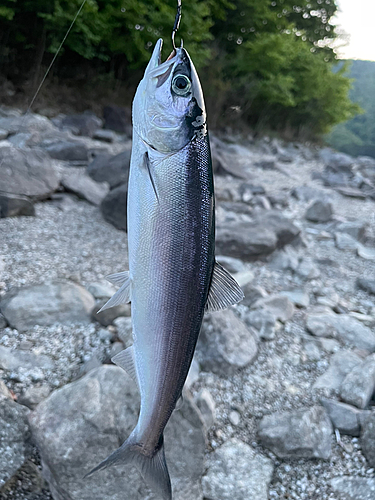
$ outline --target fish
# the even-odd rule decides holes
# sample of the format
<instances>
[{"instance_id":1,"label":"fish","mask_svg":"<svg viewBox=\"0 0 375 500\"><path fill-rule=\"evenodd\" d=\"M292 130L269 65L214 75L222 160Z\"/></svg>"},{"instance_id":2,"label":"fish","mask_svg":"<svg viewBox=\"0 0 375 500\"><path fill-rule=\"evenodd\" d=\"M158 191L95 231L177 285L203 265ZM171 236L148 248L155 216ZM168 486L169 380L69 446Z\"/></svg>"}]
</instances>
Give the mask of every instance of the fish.
<instances>
[{"instance_id":1,"label":"fish","mask_svg":"<svg viewBox=\"0 0 375 500\"><path fill-rule=\"evenodd\" d=\"M122 446L92 470L89 474L119 463L132 463L138 468L147 484L164 500L172 500L172 487L165 457L163 434L166 425L181 395L193 356L205 312L221 310L242 300L243 293L236 281L215 259L215 206L213 174L205 106L201 85L192 60L183 46L176 48L165 62L160 62L163 40L159 38L133 100L133 138L128 190L128 236L129 270L109 276L108 280L121 287L102 309L130 301L134 344L113 357L112 361L127 372L137 382L141 398L140 412L136 426Z\"/></svg>"}]
</instances>

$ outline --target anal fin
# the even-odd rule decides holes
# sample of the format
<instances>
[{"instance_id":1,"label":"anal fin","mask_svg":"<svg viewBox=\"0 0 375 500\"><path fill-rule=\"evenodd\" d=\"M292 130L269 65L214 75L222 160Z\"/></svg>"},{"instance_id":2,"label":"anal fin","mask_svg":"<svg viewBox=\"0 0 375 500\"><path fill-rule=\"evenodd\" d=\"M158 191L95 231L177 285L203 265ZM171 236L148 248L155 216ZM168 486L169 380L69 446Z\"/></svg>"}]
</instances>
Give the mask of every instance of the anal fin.
<instances>
[{"instance_id":1,"label":"anal fin","mask_svg":"<svg viewBox=\"0 0 375 500\"><path fill-rule=\"evenodd\" d=\"M241 301L244 297L242 290L236 281L216 260L215 263L212 275L210 289L205 308L205 312L212 312L222 310Z\"/></svg>"},{"instance_id":2,"label":"anal fin","mask_svg":"<svg viewBox=\"0 0 375 500\"><path fill-rule=\"evenodd\" d=\"M136 371L134 349L132 345L130 347L122 351L117 354L111 359L113 363L120 367L127 372L130 377L136 382L139 388L138 377Z\"/></svg>"}]
</instances>

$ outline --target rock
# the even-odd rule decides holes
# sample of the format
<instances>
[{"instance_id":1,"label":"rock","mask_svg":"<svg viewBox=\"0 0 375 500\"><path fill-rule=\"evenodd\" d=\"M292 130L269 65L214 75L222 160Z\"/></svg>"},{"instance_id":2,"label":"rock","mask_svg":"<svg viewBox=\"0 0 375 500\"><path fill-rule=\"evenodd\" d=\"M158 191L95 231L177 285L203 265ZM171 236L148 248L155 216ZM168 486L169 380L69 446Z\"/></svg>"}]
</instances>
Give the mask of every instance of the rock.
<instances>
[{"instance_id":1,"label":"rock","mask_svg":"<svg viewBox=\"0 0 375 500\"><path fill-rule=\"evenodd\" d=\"M331 486L332 490L340 495L340 498L347 500L372 500L375 496L375 479L370 478L342 476L343 477L336 477L331 480Z\"/></svg>"},{"instance_id":2,"label":"rock","mask_svg":"<svg viewBox=\"0 0 375 500\"><path fill-rule=\"evenodd\" d=\"M358 245L358 241L348 234L337 232L339 233L335 233L335 242L338 249L343 250L356 250Z\"/></svg>"},{"instance_id":3,"label":"rock","mask_svg":"<svg viewBox=\"0 0 375 500\"><path fill-rule=\"evenodd\" d=\"M77 172L75 173L64 176L61 182L62 186L69 192L76 194L80 198L87 200L94 205L99 206L109 191L108 183L98 183L83 172Z\"/></svg>"},{"instance_id":4,"label":"rock","mask_svg":"<svg viewBox=\"0 0 375 500\"><path fill-rule=\"evenodd\" d=\"M131 137L132 133L131 116L131 110L127 108L123 108L118 106L112 105L104 107L103 112L104 124L104 128L107 129L113 130L119 133L123 133Z\"/></svg>"},{"instance_id":5,"label":"rock","mask_svg":"<svg viewBox=\"0 0 375 500\"><path fill-rule=\"evenodd\" d=\"M28 113L21 116L16 116L0 117L0 128L4 130L13 135L19 133L24 132L28 133L51 132L57 132L56 128L50 120L45 117L32 113Z\"/></svg>"},{"instance_id":6,"label":"rock","mask_svg":"<svg viewBox=\"0 0 375 500\"><path fill-rule=\"evenodd\" d=\"M47 400L43 401L31 415L30 422L34 440L41 454L44 476L47 480L55 500L89 500L93 498L103 500L121 500L128 498L133 500L156 499L156 495L148 493L148 489L137 470L128 464L102 471L88 479L83 479L84 475L123 443L135 426L138 417L139 403L138 391L134 382L122 369L109 365L104 365L98 369L92 371L80 379L54 392ZM202 499L200 481L203 470L203 461L205 446L205 437L199 413L189 395L185 394L182 408L174 411L165 431L166 456L171 477L175 500Z\"/></svg>"},{"instance_id":7,"label":"rock","mask_svg":"<svg viewBox=\"0 0 375 500\"><path fill-rule=\"evenodd\" d=\"M310 300L309 296L305 291L301 290L286 290L288 291L284 291L280 292L280 295L283 296L287 297L294 305L300 308L307 308L310 304Z\"/></svg>"},{"instance_id":8,"label":"rock","mask_svg":"<svg viewBox=\"0 0 375 500\"><path fill-rule=\"evenodd\" d=\"M128 180L129 172L131 151L127 150L115 156L104 154L99 155L88 165L87 170L88 175L97 182L107 182L112 189L122 184L127 184Z\"/></svg>"},{"instance_id":9,"label":"rock","mask_svg":"<svg viewBox=\"0 0 375 500\"><path fill-rule=\"evenodd\" d=\"M0 312L0 329L5 328L8 324L8 323L2 314Z\"/></svg>"},{"instance_id":10,"label":"rock","mask_svg":"<svg viewBox=\"0 0 375 500\"><path fill-rule=\"evenodd\" d=\"M356 436L360 436L360 425L359 416L362 412L356 408L347 404L338 402L334 400L330 400L322 397L321 401L333 425L334 429L338 429L341 434Z\"/></svg>"},{"instance_id":11,"label":"rock","mask_svg":"<svg viewBox=\"0 0 375 500\"><path fill-rule=\"evenodd\" d=\"M202 389L198 394L196 398L196 403L201 413L206 429L210 429L215 421L216 407L215 402L210 392L206 389Z\"/></svg>"},{"instance_id":12,"label":"rock","mask_svg":"<svg viewBox=\"0 0 375 500\"><path fill-rule=\"evenodd\" d=\"M92 318L97 321L103 326L107 326L112 325L117 318L124 316L130 316L130 304L122 304L106 309L98 314L98 312L101 308L108 300L104 300L97 303L94 307L92 311Z\"/></svg>"},{"instance_id":13,"label":"rock","mask_svg":"<svg viewBox=\"0 0 375 500\"><path fill-rule=\"evenodd\" d=\"M6 139L7 139L7 138L9 134L9 132L3 129L0 129L0 141L2 141Z\"/></svg>"},{"instance_id":14,"label":"rock","mask_svg":"<svg viewBox=\"0 0 375 500\"><path fill-rule=\"evenodd\" d=\"M273 473L273 465L271 460L259 454L248 445L236 439L230 439L226 443L209 455L206 461L206 467L207 471L202 480L203 492L205 499L216 500L268 500L268 487L271 481Z\"/></svg>"},{"instance_id":15,"label":"rock","mask_svg":"<svg viewBox=\"0 0 375 500\"><path fill-rule=\"evenodd\" d=\"M354 164L354 158L349 155L340 152L336 152L330 148L324 148L319 151L319 155L320 159L324 162L326 166L330 167L337 171L341 171L349 173L351 172L351 169Z\"/></svg>"},{"instance_id":16,"label":"rock","mask_svg":"<svg viewBox=\"0 0 375 500\"><path fill-rule=\"evenodd\" d=\"M238 426L241 420L241 416L240 413L235 410L232 410L229 415L229 419L233 426Z\"/></svg>"},{"instance_id":17,"label":"rock","mask_svg":"<svg viewBox=\"0 0 375 500\"><path fill-rule=\"evenodd\" d=\"M113 225L118 229L122 230L127 231L127 184L123 184L111 191L104 199L100 207L105 220Z\"/></svg>"},{"instance_id":18,"label":"rock","mask_svg":"<svg viewBox=\"0 0 375 500\"><path fill-rule=\"evenodd\" d=\"M3 397L0 401L0 491L4 484L8 481L31 454L31 447L29 443L29 428L27 420L27 416L29 412L27 408Z\"/></svg>"},{"instance_id":19,"label":"rock","mask_svg":"<svg viewBox=\"0 0 375 500\"><path fill-rule=\"evenodd\" d=\"M84 163L88 161L88 150L86 145L82 142L74 141L69 141L65 140L50 144L45 147L46 152L48 153L50 157L58 160L67 161L80 162L84 162Z\"/></svg>"},{"instance_id":20,"label":"rock","mask_svg":"<svg viewBox=\"0 0 375 500\"><path fill-rule=\"evenodd\" d=\"M10 217L15 216L35 216L35 210L33 205L31 201L28 197L19 195L14 195L10 193L4 193L0 192L0 218Z\"/></svg>"},{"instance_id":21,"label":"rock","mask_svg":"<svg viewBox=\"0 0 375 500\"><path fill-rule=\"evenodd\" d=\"M328 198L328 194L327 190L324 190L304 185L293 189L291 195L300 201L304 201L306 202L319 199L324 201Z\"/></svg>"},{"instance_id":22,"label":"rock","mask_svg":"<svg viewBox=\"0 0 375 500\"><path fill-rule=\"evenodd\" d=\"M216 260L227 270L231 273L235 273L244 272L246 271L246 267L244 263L240 260L229 256L220 255L216 255Z\"/></svg>"},{"instance_id":23,"label":"rock","mask_svg":"<svg viewBox=\"0 0 375 500\"><path fill-rule=\"evenodd\" d=\"M39 386L33 386L28 388L19 396L18 401L21 404L33 410L37 407L37 405L47 398L50 395L51 391L50 387L47 385L43 385Z\"/></svg>"},{"instance_id":24,"label":"rock","mask_svg":"<svg viewBox=\"0 0 375 500\"><path fill-rule=\"evenodd\" d=\"M217 252L226 255L240 259L244 261L250 261L273 252L276 248L277 242L277 238L275 232L269 230L264 226L261 231L258 227L251 227L248 223L240 222L238 223L232 223L226 226L224 225L219 226L217 230L216 243Z\"/></svg>"},{"instance_id":25,"label":"rock","mask_svg":"<svg viewBox=\"0 0 375 500\"><path fill-rule=\"evenodd\" d=\"M264 309L272 313L275 318L283 322L288 321L293 315L295 311L293 304L286 296L280 295L276 295L260 299L252 305L252 309Z\"/></svg>"},{"instance_id":26,"label":"rock","mask_svg":"<svg viewBox=\"0 0 375 500\"><path fill-rule=\"evenodd\" d=\"M110 130L103 130L99 129L95 131L93 135L93 139L109 143L113 143L115 140L116 136L114 132Z\"/></svg>"},{"instance_id":27,"label":"rock","mask_svg":"<svg viewBox=\"0 0 375 500\"><path fill-rule=\"evenodd\" d=\"M267 294L265 290L260 287L252 285L250 283L240 288L242 288L244 294L244 298L241 304L250 307L259 299L262 298L267 297Z\"/></svg>"},{"instance_id":28,"label":"rock","mask_svg":"<svg viewBox=\"0 0 375 500\"><path fill-rule=\"evenodd\" d=\"M362 278L358 278L356 282L357 287L369 293L370 294L375 295L375 279Z\"/></svg>"},{"instance_id":29,"label":"rock","mask_svg":"<svg viewBox=\"0 0 375 500\"><path fill-rule=\"evenodd\" d=\"M268 340L272 340L275 336L275 332L276 320L274 314L270 311L266 309L264 310L263 309L251 311L245 315L244 320L247 325L254 328L258 335L260 339Z\"/></svg>"},{"instance_id":30,"label":"rock","mask_svg":"<svg viewBox=\"0 0 375 500\"><path fill-rule=\"evenodd\" d=\"M309 206L306 212L305 218L310 221L320 223L328 222L332 218L333 212L333 207L331 203L327 201L316 200Z\"/></svg>"},{"instance_id":31,"label":"rock","mask_svg":"<svg viewBox=\"0 0 375 500\"><path fill-rule=\"evenodd\" d=\"M106 281L102 281L104 282L97 282L91 283L87 286L87 290L92 294L95 299L103 300L105 299L109 300L108 299L113 296L116 291L116 288L110 283Z\"/></svg>"},{"instance_id":32,"label":"rock","mask_svg":"<svg viewBox=\"0 0 375 500\"><path fill-rule=\"evenodd\" d=\"M359 408L363 409L367 407L375 392L375 355L367 357L363 363L356 365L346 377L343 382L341 387L340 394L344 402L358 407Z\"/></svg>"},{"instance_id":33,"label":"rock","mask_svg":"<svg viewBox=\"0 0 375 500\"><path fill-rule=\"evenodd\" d=\"M55 166L44 152L36 149L23 151L14 147L6 147L0 147L0 184L2 193L11 194L15 196L25 196L34 199L45 199L58 188L59 182L59 175Z\"/></svg>"},{"instance_id":34,"label":"rock","mask_svg":"<svg viewBox=\"0 0 375 500\"><path fill-rule=\"evenodd\" d=\"M313 313L306 316L306 327L309 332L316 336L333 337L337 337L341 340L362 349L368 350L370 352L375 352L375 333L368 327L364 325L359 321L348 314L320 313Z\"/></svg>"},{"instance_id":35,"label":"rock","mask_svg":"<svg viewBox=\"0 0 375 500\"><path fill-rule=\"evenodd\" d=\"M103 126L103 121L92 113L88 112L84 112L86 113L65 116L61 121L61 126L64 128L70 129L74 131L79 135L93 137L96 131Z\"/></svg>"},{"instance_id":36,"label":"rock","mask_svg":"<svg viewBox=\"0 0 375 500\"><path fill-rule=\"evenodd\" d=\"M356 365L361 364L363 360L356 354L350 351L339 351L333 355L330 361L330 365L327 371L317 379L313 386L314 389L329 389L338 391L339 390L344 379Z\"/></svg>"},{"instance_id":37,"label":"rock","mask_svg":"<svg viewBox=\"0 0 375 500\"><path fill-rule=\"evenodd\" d=\"M244 367L250 364L254 359L257 353L257 345L253 333L230 309L210 314L205 317L198 342L198 347L201 366L204 371L211 371L223 375L227 375L233 373L236 369Z\"/></svg>"},{"instance_id":38,"label":"rock","mask_svg":"<svg viewBox=\"0 0 375 500\"><path fill-rule=\"evenodd\" d=\"M296 271L299 265L299 258L298 254L294 248L290 246L286 246L283 250L276 253L270 264L271 268L276 270L281 271L287 270Z\"/></svg>"},{"instance_id":39,"label":"rock","mask_svg":"<svg viewBox=\"0 0 375 500\"><path fill-rule=\"evenodd\" d=\"M280 458L317 458L328 459L331 454L331 435L333 431L331 423L324 409L318 405L307 409L281 413L277 413L263 417L259 424L258 433L262 445L268 448Z\"/></svg>"},{"instance_id":40,"label":"rock","mask_svg":"<svg viewBox=\"0 0 375 500\"><path fill-rule=\"evenodd\" d=\"M322 358L321 352L318 346L313 342L306 342L304 345L304 352L306 356L307 360L314 362L318 361Z\"/></svg>"},{"instance_id":41,"label":"rock","mask_svg":"<svg viewBox=\"0 0 375 500\"><path fill-rule=\"evenodd\" d=\"M345 233L351 236L358 241L364 242L366 238L368 224L360 220L355 220L353 221L348 221L339 223L335 228L336 231Z\"/></svg>"},{"instance_id":42,"label":"rock","mask_svg":"<svg viewBox=\"0 0 375 500\"><path fill-rule=\"evenodd\" d=\"M337 188L337 191L344 196L351 198L364 199L366 199L366 195L361 189L353 187L342 186Z\"/></svg>"},{"instance_id":43,"label":"rock","mask_svg":"<svg viewBox=\"0 0 375 500\"><path fill-rule=\"evenodd\" d=\"M17 371L21 368L27 370L31 369L38 368L49 370L53 370L55 366L54 362L48 356L40 354L36 354L32 352L24 351L18 349L14 350L6 347L0 346L0 367L1 369L10 371L13 370Z\"/></svg>"},{"instance_id":44,"label":"rock","mask_svg":"<svg viewBox=\"0 0 375 500\"><path fill-rule=\"evenodd\" d=\"M297 275L298 275L305 280L311 280L316 278L320 276L320 271L314 262L314 260L310 257L305 257L300 260L300 261L296 270L295 271Z\"/></svg>"},{"instance_id":45,"label":"rock","mask_svg":"<svg viewBox=\"0 0 375 500\"><path fill-rule=\"evenodd\" d=\"M125 346L126 347L128 347L133 344L132 331L132 321L131 317L127 316L129 317L120 317L116 318L113 322L117 329L118 335L118 336ZM130 315L130 311L129 309L129 313Z\"/></svg>"},{"instance_id":46,"label":"rock","mask_svg":"<svg viewBox=\"0 0 375 500\"><path fill-rule=\"evenodd\" d=\"M362 422L362 432L361 439L362 451L368 462L371 467L375 467L375 413L373 412L365 418Z\"/></svg>"},{"instance_id":47,"label":"rock","mask_svg":"<svg viewBox=\"0 0 375 500\"><path fill-rule=\"evenodd\" d=\"M257 216L256 221L258 224L258 229L261 233L266 228L272 230L276 233L277 239L277 247L281 248L295 241L300 234L300 230L293 222L293 221L287 218L278 211L274 210L269 210L261 213Z\"/></svg>"},{"instance_id":48,"label":"rock","mask_svg":"<svg viewBox=\"0 0 375 500\"><path fill-rule=\"evenodd\" d=\"M375 249L366 247L359 243L357 247L357 252L358 256L359 256L366 260L375 260Z\"/></svg>"},{"instance_id":49,"label":"rock","mask_svg":"<svg viewBox=\"0 0 375 500\"><path fill-rule=\"evenodd\" d=\"M0 400L5 398L11 400L13 400L11 392L9 390L3 381L0 378Z\"/></svg>"},{"instance_id":50,"label":"rock","mask_svg":"<svg viewBox=\"0 0 375 500\"><path fill-rule=\"evenodd\" d=\"M54 282L40 285L32 285L13 290L6 294L0 304L1 311L11 326L20 331L24 331L36 325L46 326L51 325L57 322L65 324L78 323L90 323L91 311L95 304L94 299L90 293L81 286L75 283L69 282Z\"/></svg>"}]
</instances>

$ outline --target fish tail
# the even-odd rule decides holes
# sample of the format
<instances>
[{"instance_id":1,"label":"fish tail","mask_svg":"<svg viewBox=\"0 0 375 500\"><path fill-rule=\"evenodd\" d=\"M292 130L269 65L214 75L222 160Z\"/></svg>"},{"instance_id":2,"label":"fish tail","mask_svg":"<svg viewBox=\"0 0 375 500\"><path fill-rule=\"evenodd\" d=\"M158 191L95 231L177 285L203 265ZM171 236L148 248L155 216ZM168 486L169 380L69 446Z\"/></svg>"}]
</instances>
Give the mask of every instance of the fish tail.
<instances>
[{"instance_id":1,"label":"fish tail","mask_svg":"<svg viewBox=\"0 0 375 500\"><path fill-rule=\"evenodd\" d=\"M96 472L114 465L125 464L134 464L137 468L145 481L154 492L159 494L163 500L172 500L172 492L170 478L165 457L163 434L160 439L158 446L151 456L144 454L142 447L138 444L134 434L131 434L121 447L116 450L97 466L88 473L85 478L90 476Z\"/></svg>"}]
</instances>

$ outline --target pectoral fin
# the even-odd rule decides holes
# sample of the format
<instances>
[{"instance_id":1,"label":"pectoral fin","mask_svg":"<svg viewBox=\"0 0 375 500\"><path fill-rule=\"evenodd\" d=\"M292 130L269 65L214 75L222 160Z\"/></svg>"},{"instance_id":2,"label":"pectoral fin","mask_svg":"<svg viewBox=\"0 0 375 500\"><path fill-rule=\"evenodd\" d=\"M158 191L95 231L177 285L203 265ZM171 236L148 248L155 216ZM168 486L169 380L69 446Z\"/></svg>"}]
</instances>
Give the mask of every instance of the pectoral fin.
<instances>
[{"instance_id":1,"label":"pectoral fin","mask_svg":"<svg viewBox=\"0 0 375 500\"><path fill-rule=\"evenodd\" d=\"M104 310L121 304L130 302L131 298L130 294L131 292L130 287L131 281L129 276L129 272L125 272L119 273L108 276L108 280L113 283L117 285L122 285L120 289L110 298L98 312L99 313Z\"/></svg>"},{"instance_id":2,"label":"pectoral fin","mask_svg":"<svg viewBox=\"0 0 375 500\"><path fill-rule=\"evenodd\" d=\"M217 262L215 262L211 282L209 293L205 308L205 312L212 312L222 310L241 301L245 297L240 287L233 277Z\"/></svg>"},{"instance_id":3,"label":"pectoral fin","mask_svg":"<svg viewBox=\"0 0 375 500\"><path fill-rule=\"evenodd\" d=\"M151 170L149 157L147 151L144 155L144 164L148 172L154 193L158 203L159 203L159 198L154 180L152 174Z\"/></svg>"}]
</instances>

